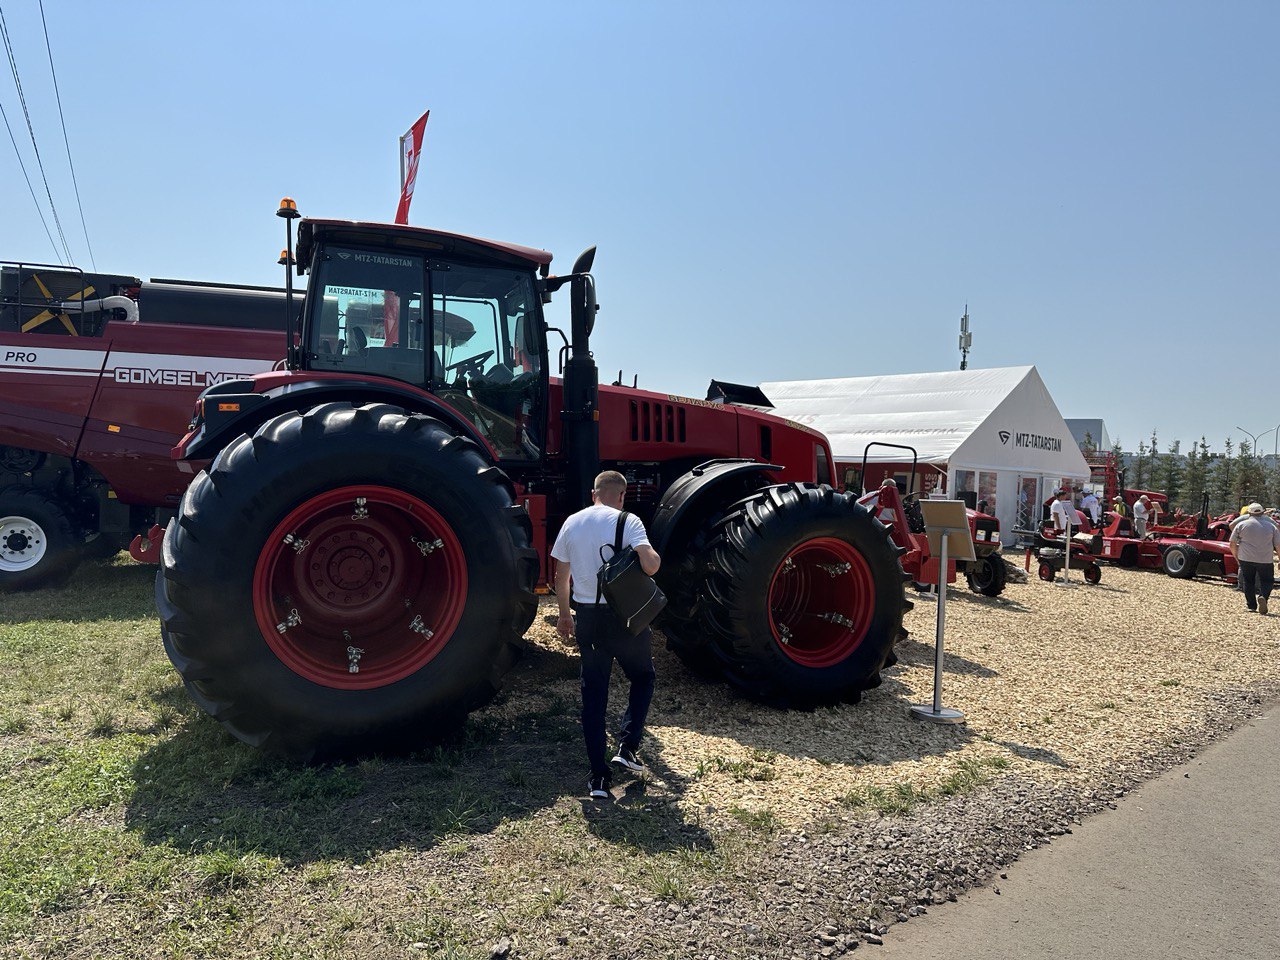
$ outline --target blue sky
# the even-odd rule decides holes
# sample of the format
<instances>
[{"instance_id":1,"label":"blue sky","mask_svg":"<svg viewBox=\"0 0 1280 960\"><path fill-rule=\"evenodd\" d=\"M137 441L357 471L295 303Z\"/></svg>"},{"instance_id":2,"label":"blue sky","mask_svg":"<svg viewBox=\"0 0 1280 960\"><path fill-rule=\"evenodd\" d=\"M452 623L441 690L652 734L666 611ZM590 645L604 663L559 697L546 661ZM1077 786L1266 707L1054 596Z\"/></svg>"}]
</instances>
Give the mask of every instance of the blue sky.
<instances>
[{"instance_id":1,"label":"blue sky","mask_svg":"<svg viewBox=\"0 0 1280 960\"><path fill-rule=\"evenodd\" d=\"M968 302L974 334L971 367L1035 363L1065 416L1100 416L1128 448L1157 428L1162 441L1268 432L1280 419L1276 396L1280 124L1279 5L1272 3L502 3L99 3L44 0L89 236L99 269L138 275L277 284L281 226L273 214L280 195L293 195L306 215L391 220L398 195L397 138L426 107L432 111L411 222L550 248L562 269L593 242L602 312L593 344L604 379L639 373L641 386L702 396L711 377L742 382L957 368L958 320ZM76 262L90 266L67 167L36 2L8 0L3 8L51 187ZM0 134L0 258L47 260L54 255L5 134ZM40 198L44 198L12 80L5 72L0 97Z\"/></svg>"}]
</instances>

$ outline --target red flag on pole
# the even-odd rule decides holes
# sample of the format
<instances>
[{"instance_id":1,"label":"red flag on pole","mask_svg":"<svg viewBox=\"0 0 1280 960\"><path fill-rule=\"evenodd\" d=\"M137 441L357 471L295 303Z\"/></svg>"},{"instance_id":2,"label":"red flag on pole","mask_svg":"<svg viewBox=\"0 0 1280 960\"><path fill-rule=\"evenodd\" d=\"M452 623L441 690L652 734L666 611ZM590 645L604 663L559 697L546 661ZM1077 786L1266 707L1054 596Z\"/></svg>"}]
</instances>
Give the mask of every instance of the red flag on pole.
<instances>
[{"instance_id":1,"label":"red flag on pole","mask_svg":"<svg viewBox=\"0 0 1280 960\"><path fill-rule=\"evenodd\" d=\"M401 160L401 179L402 191L395 218L396 224L407 224L409 207L413 196L419 165L420 156L425 128L429 115L429 109L417 120L406 134L400 138Z\"/></svg>"}]
</instances>

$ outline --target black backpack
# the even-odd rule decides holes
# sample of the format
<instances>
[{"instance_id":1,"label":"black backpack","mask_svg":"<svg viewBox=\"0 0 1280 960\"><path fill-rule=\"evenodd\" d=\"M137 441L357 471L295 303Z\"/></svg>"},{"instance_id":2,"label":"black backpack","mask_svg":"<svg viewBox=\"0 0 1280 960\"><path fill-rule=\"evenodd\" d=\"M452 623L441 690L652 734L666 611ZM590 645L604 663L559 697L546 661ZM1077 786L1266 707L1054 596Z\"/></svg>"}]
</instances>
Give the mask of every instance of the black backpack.
<instances>
[{"instance_id":1,"label":"black backpack","mask_svg":"<svg viewBox=\"0 0 1280 960\"><path fill-rule=\"evenodd\" d=\"M667 598L654 581L642 569L639 557L631 546L623 546L624 526L628 513L624 510L618 517L614 544L603 544L600 548L602 563L597 575L597 603L603 597L618 618L631 635L637 635L650 625L667 604ZM611 545L613 550L612 556L605 560L603 550Z\"/></svg>"}]
</instances>

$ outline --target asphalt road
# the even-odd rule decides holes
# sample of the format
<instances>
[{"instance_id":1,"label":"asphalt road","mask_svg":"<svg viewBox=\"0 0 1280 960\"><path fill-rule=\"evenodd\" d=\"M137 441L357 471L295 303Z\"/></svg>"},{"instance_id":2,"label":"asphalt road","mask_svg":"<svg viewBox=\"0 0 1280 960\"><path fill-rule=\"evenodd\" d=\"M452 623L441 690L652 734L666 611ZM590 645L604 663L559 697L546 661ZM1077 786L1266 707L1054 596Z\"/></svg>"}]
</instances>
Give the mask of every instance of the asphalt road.
<instances>
[{"instance_id":1,"label":"asphalt road","mask_svg":"<svg viewBox=\"0 0 1280 960\"><path fill-rule=\"evenodd\" d=\"M1026 855L1003 871L1007 877L972 891L953 904L931 908L928 915L892 928L883 948L869 947L885 960L1079 960L1164 960L1168 958L1280 959L1280 705L1272 705L1258 717L1197 757L1127 796L1116 810L1089 819L1073 833Z\"/></svg>"}]
</instances>

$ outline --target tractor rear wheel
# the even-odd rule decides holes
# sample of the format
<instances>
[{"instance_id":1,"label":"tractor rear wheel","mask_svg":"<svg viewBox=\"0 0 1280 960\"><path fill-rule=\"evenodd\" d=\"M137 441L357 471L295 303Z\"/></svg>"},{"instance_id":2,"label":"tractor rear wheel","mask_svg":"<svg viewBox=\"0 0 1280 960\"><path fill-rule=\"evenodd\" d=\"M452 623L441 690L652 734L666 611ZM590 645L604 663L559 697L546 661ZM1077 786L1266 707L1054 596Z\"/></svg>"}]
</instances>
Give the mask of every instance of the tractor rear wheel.
<instances>
[{"instance_id":1,"label":"tractor rear wheel","mask_svg":"<svg viewBox=\"0 0 1280 960\"><path fill-rule=\"evenodd\" d=\"M81 544L76 536L66 508L56 499L39 490L28 487L11 486L0 491L0 590L21 590L59 584L71 574L82 558Z\"/></svg>"},{"instance_id":2,"label":"tractor rear wheel","mask_svg":"<svg viewBox=\"0 0 1280 960\"><path fill-rule=\"evenodd\" d=\"M527 513L514 504L510 481L471 443L437 420L385 405L329 403L305 413L285 413L233 441L191 485L165 535L156 589L165 647L193 699L238 738L255 746L308 761L405 750L442 738L494 695L502 677L517 657L536 608L533 586L538 566Z\"/></svg>"},{"instance_id":3,"label":"tractor rear wheel","mask_svg":"<svg viewBox=\"0 0 1280 960\"><path fill-rule=\"evenodd\" d=\"M851 497L824 486L789 484L763 488L734 505L718 524L706 552L707 574L700 586L700 615L722 665L723 677L752 697L781 706L801 706L859 700L861 691L879 685L881 669L892 662L892 647L901 633L905 602L899 552L888 538L889 531Z\"/></svg>"},{"instance_id":4,"label":"tractor rear wheel","mask_svg":"<svg viewBox=\"0 0 1280 960\"><path fill-rule=\"evenodd\" d=\"M1200 556L1199 551L1189 545L1175 544L1167 549L1164 554L1162 564L1164 570L1169 576L1180 579L1189 579L1194 577Z\"/></svg>"},{"instance_id":5,"label":"tractor rear wheel","mask_svg":"<svg viewBox=\"0 0 1280 960\"><path fill-rule=\"evenodd\" d=\"M1006 587L1008 572L1004 561L998 552L993 552L971 564L966 576L970 589L974 592L990 597L997 597Z\"/></svg>"}]
</instances>

